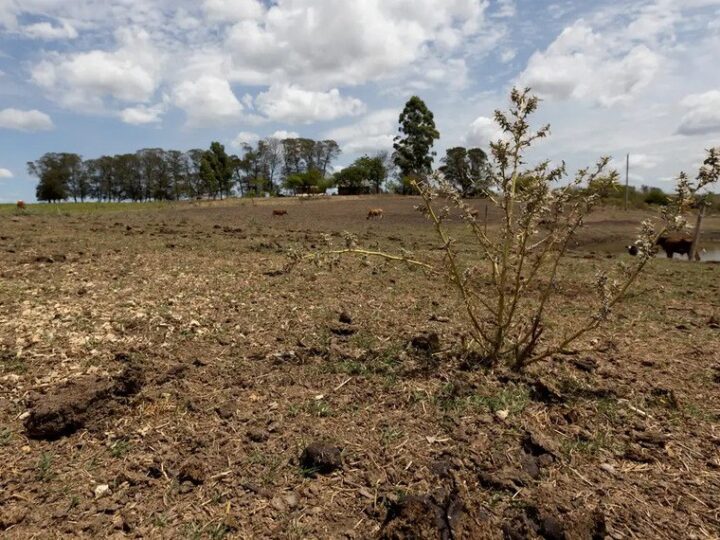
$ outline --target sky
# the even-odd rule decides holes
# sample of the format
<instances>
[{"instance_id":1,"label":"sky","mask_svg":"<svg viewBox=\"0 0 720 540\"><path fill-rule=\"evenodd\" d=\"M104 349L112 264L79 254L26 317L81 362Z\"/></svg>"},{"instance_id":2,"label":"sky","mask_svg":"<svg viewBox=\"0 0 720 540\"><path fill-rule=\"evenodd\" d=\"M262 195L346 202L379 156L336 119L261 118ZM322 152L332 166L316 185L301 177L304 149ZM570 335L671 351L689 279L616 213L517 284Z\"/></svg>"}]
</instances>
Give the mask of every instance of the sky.
<instances>
[{"instance_id":1,"label":"sky","mask_svg":"<svg viewBox=\"0 0 720 540\"><path fill-rule=\"evenodd\" d=\"M694 175L706 148L720 145L720 0L639 0L633 1L531 0L0 0L0 201L33 200L36 180L27 173L26 164L47 152L74 152L89 158L153 147L184 150L207 147L216 139L236 153L242 143L268 136L296 136L337 139L344 151L336 165L345 166L362 154L391 149L399 114L410 95L419 95L434 113L441 138L435 145L437 165L446 148L461 145L486 147L499 133L491 118L495 109L505 107L512 86L530 86L543 100L535 122L552 124L551 136L532 151L530 159L565 160L571 169L591 165L602 155L614 156L613 164L624 170L625 155L630 153L630 183L672 189L674 177L683 169Z\"/></svg>"}]
</instances>

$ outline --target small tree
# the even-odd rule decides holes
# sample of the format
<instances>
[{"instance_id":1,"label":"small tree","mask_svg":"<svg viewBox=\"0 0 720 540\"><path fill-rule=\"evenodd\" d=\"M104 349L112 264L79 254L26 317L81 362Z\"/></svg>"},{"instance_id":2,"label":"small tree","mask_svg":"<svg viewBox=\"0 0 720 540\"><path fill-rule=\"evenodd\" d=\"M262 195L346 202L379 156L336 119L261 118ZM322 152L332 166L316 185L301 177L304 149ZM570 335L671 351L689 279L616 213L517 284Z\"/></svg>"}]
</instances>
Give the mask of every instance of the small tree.
<instances>
[{"instance_id":1,"label":"small tree","mask_svg":"<svg viewBox=\"0 0 720 540\"><path fill-rule=\"evenodd\" d=\"M588 214L601 201L601 194L617 184L618 172L606 170L609 158L601 158L593 168L581 169L572 179L568 179L564 163L553 168L547 160L529 169L524 166L524 153L538 140L550 134L548 125L532 132L528 120L538 107L538 99L525 90L513 89L509 113L495 111L495 119L504 132L503 138L491 144L493 160L488 199L502 215L499 230L487 232L480 225L472 208L464 202L459 191L441 175L412 180L424 201L420 208L432 223L444 253L442 267L404 254L395 255L357 248L351 237L346 248L328 252L336 255L348 253L382 257L420 267L437 276L444 274L461 299L469 322L468 330L474 344L489 364L508 364L518 370L553 355L567 350L570 345L605 322L645 266L653 257L657 238L668 229L679 229L686 225L683 216L692 203L696 192L720 178L717 153L712 150L694 185L681 173L675 200L663 210L661 223L644 222L636 242L638 256L630 266L622 262L612 270L598 272L592 288L596 291L596 301L586 306L586 316L565 331L553 330L548 321L559 279L561 264L573 238ZM472 235L454 236L447 224L454 208Z\"/></svg>"}]
</instances>

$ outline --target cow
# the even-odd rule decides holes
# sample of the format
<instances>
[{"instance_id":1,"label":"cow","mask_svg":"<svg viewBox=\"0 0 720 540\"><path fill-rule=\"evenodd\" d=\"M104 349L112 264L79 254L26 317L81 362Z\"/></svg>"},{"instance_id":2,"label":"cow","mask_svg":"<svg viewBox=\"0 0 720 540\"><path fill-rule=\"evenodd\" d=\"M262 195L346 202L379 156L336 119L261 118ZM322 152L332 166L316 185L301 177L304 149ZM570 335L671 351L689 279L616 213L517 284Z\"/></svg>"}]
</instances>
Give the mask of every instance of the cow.
<instances>
[{"instance_id":1,"label":"cow","mask_svg":"<svg viewBox=\"0 0 720 540\"><path fill-rule=\"evenodd\" d=\"M675 253L687 256L690 261L693 242L690 238L678 233L662 234L656 241L655 245L658 246L664 250L668 258L672 258ZM638 254L639 250L636 245L630 245L625 247L630 255L635 256ZM695 255L695 260L700 260L700 256L697 252Z\"/></svg>"},{"instance_id":2,"label":"cow","mask_svg":"<svg viewBox=\"0 0 720 540\"><path fill-rule=\"evenodd\" d=\"M668 258L672 258L675 253L687 256L690 261L693 244L692 240L680 234L666 234L659 237L656 242L656 245L661 247L665 252ZM699 260L699 256L696 252L696 260Z\"/></svg>"},{"instance_id":3,"label":"cow","mask_svg":"<svg viewBox=\"0 0 720 540\"><path fill-rule=\"evenodd\" d=\"M20 210L24 210L26 209L26 205L24 201L20 200L18 200L16 204L17 209Z\"/></svg>"},{"instance_id":4,"label":"cow","mask_svg":"<svg viewBox=\"0 0 720 540\"><path fill-rule=\"evenodd\" d=\"M368 220L376 218L379 219L383 219L383 214L384 216L383 210L379 208L372 208L374 209L369 209L368 212L366 219Z\"/></svg>"},{"instance_id":5,"label":"cow","mask_svg":"<svg viewBox=\"0 0 720 540\"><path fill-rule=\"evenodd\" d=\"M274 209L273 212L273 216L284 216L288 214L287 210L283 209Z\"/></svg>"}]
</instances>

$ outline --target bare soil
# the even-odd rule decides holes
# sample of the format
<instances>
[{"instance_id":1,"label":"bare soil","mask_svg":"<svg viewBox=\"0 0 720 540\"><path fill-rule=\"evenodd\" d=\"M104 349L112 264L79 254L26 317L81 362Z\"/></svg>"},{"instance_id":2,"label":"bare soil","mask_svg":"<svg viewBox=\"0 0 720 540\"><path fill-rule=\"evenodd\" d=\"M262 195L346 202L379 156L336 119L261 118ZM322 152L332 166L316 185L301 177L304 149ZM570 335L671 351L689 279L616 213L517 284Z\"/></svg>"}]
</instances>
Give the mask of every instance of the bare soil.
<instances>
[{"instance_id":1,"label":"bare soil","mask_svg":"<svg viewBox=\"0 0 720 540\"><path fill-rule=\"evenodd\" d=\"M186 203L159 208L81 214L48 212L0 217L0 530L2 538L331 538L546 539L719 538L720 527L720 265L657 259L609 324L568 355L557 356L521 374L469 365L459 352L467 334L462 308L446 285L404 265L348 257L317 267L308 263L284 272L288 250L321 251L329 240L344 246L346 230L363 246L439 259L438 245L411 198L382 197ZM577 325L593 298L586 284L598 269L629 256L622 251L647 213L604 210L592 216L565 262L551 325L558 331ZM720 244L720 218L708 217L703 243ZM384 208L383 220L366 220L367 208ZM490 229L499 216L489 212Z\"/></svg>"}]
</instances>

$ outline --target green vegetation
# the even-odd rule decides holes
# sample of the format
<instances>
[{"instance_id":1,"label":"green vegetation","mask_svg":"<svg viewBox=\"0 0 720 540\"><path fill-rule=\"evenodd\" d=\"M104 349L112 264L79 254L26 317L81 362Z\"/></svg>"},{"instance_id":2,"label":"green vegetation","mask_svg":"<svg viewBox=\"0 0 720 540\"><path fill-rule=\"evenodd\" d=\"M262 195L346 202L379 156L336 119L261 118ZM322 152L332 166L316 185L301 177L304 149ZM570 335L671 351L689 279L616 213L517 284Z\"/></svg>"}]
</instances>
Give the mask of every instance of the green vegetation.
<instances>
[{"instance_id":1,"label":"green vegetation","mask_svg":"<svg viewBox=\"0 0 720 540\"><path fill-rule=\"evenodd\" d=\"M440 135L435 125L434 116L422 99L414 95L409 99L399 117L399 130L401 134L395 138L393 161L399 170L401 185L401 193L407 194L415 191L412 186L412 179L417 180L432 172L433 156L432 148L435 140L439 139Z\"/></svg>"}]
</instances>

